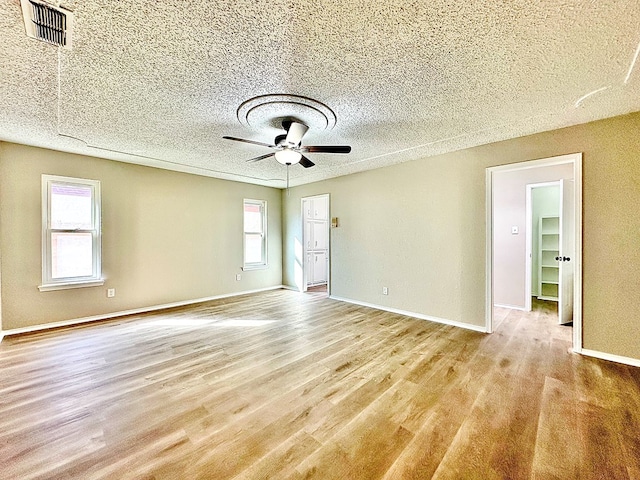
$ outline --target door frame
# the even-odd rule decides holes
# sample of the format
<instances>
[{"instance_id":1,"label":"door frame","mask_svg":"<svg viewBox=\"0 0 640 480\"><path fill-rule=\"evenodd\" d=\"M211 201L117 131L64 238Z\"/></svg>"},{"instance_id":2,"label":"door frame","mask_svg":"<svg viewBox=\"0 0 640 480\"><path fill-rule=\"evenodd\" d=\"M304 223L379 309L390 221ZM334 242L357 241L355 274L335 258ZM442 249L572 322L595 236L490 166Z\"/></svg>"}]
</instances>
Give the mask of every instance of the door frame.
<instances>
[{"instance_id":1,"label":"door frame","mask_svg":"<svg viewBox=\"0 0 640 480\"><path fill-rule=\"evenodd\" d=\"M530 312L532 308L531 292L532 288L533 260L533 208L532 193L533 189L552 186L556 186L560 187L560 181L552 181L548 182L526 184L526 198L525 203L526 207L526 226L527 230L525 254L526 256L525 277L525 293L529 292L525 296L525 311Z\"/></svg>"},{"instance_id":2,"label":"door frame","mask_svg":"<svg viewBox=\"0 0 640 480\"><path fill-rule=\"evenodd\" d=\"M304 207L305 200L312 200L318 198L326 198L327 206L327 220L326 224L327 236L327 294L330 295L331 267L331 258L330 254L331 250L331 237L330 232L331 213L330 209L331 205L330 198L330 194L326 194L320 194L303 197L302 196L300 205L302 217L302 261L302 281L301 292L306 292L307 290L308 278L307 277L308 273L306 264L307 252L306 225L306 217Z\"/></svg>"},{"instance_id":3,"label":"door frame","mask_svg":"<svg viewBox=\"0 0 640 480\"><path fill-rule=\"evenodd\" d=\"M486 262L485 269L486 273L485 310L485 330L488 334L493 332L493 306L494 302L493 285L493 172L500 172L531 169L542 167L559 165L569 163L573 165L573 178L575 183L574 194L574 205L575 261L574 265L573 348L574 353L581 353L582 349L582 152L491 167L486 168Z\"/></svg>"}]
</instances>

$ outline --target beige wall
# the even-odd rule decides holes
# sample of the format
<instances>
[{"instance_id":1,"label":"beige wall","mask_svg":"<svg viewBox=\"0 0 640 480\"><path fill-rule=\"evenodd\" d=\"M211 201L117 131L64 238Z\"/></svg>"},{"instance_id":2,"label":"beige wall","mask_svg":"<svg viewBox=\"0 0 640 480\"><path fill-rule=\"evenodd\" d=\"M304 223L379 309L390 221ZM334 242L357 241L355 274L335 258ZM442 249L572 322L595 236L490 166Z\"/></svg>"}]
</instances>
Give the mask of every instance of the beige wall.
<instances>
[{"instance_id":1,"label":"beige wall","mask_svg":"<svg viewBox=\"0 0 640 480\"><path fill-rule=\"evenodd\" d=\"M2 322L5 330L208 297L281 285L281 190L139 166L6 143L0 143L0 227ZM100 180L102 192L102 261L105 286L40 293L37 287L41 282L41 177L42 173ZM242 272L242 198L266 199L268 203L269 269ZM106 298L106 288L116 288L116 298ZM242 281L235 281L235 273L242 273Z\"/></svg>"},{"instance_id":2,"label":"beige wall","mask_svg":"<svg viewBox=\"0 0 640 480\"><path fill-rule=\"evenodd\" d=\"M284 249L283 284L295 285L295 240L301 237L300 197L325 193L331 194L331 215L339 217L341 226L331 231L331 293L336 296L479 326L484 324L485 282L485 171L487 167L583 151L583 348L638 359L640 355L640 304L637 299L640 280L640 178L640 114L633 114L488 145L294 188L289 196L283 195ZM381 295L382 286L389 286L389 296Z\"/></svg>"},{"instance_id":3,"label":"beige wall","mask_svg":"<svg viewBox=\"0 0 640 480\"><path fill-rule=\"evenodd\" d=\"M284 196L285 208L285 283L293 286L292 266L289 260L293 254L295 243L301 236L300 197L329 192L331 215L339 217L339 227L331 230L331 291L333 295L357 301L475 325L484 325L484 203L475 199L484 195L485 176L484 169L466 170L465 164L452 156L442 156L425 161L413 162L338 178L292 189L289 197ZM382 286L390 288L387 296L382 295ZM474 244L466 241L470 238L479 238Z\"/></svg>"}]
</instances>

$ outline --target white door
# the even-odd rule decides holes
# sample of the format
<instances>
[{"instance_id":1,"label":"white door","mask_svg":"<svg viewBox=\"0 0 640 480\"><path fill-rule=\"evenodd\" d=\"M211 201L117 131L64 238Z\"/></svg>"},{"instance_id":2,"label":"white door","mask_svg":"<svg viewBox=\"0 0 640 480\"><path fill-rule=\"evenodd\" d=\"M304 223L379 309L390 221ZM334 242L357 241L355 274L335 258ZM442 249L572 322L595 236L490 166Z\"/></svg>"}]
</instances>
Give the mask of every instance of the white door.
<instances>
[{"instance_id":1,"label":"white door","mask_svg":"<svg viewBox=\"0 0 640 480\"><path fill-rule=\"evenodd\" d=\"M305 231L305 239L306 249L309 250L313 250L314 237L313 232L313 223L305 219L304 225Z\"/></svg>"},{"instance_id":2,"label":"white door","mask_svg":"<svg viewBox=\"0 0 640 480\"><path fill-rule=\"evenodd\" d=\"M560 283L559 288L558 310L559 324L567 324L573 322L573 310L575 249L574 180L562 180L560 193L561 203L560 228L560 250L558 258Z\"/></svg>"},{"instance_id":3,"label":"white door","mask_svg":"<svg viewBox=\"0 0 640 480\"><path fill-rule=\"evenodd\" d=\"M303 208L304 218L308 219L312 219L313 217L313 200L311 199L303 199Z\"/></svg>"},{"instance_id":4,"label":"white door","mask_svg":"<svg viewBox=\"0 0 640 480\"><path fill-rule=\"evenodd\" d=\"M328 247L328 238L327 222L326 221L322 222L312 222L312 235L311 244L307 247L314 250L326 250Z\"/></svg>"},{"instance_id":5,"label":"white door","mask_svg":"<svg viewBox=\"0 0 640 480\"><path fill-rule=\"evenodd\" d=\"M328 221L329 211L329 195L302 198L303 220L303 256L306 260L302 274L302 291L306 291L307 287L313 285L328 284L329 274L329 225Z\"/></svg>"},{"instance_id":6,"label":"white door","mask_svg":"<svg viewBox=\"0 0 640 480\"><path fill-rule=\"evenodd\" d=\"M327 257L326 253L322 252L318 252L313 254L313 265L312 269L313 273L313 283L325 283L327 280Z\"/></svg>"},{"instance_id":7,"label":"white door","mask_svg":"<svg viewBox=\"0 0 640 480\"><path fill-rule=\"evenodd\" d=\"M321 198L317 198L312 200L312 208L311 217L317 220L327 220L328 212L328 199L325 197Z\"/></svg>"}]
</instances>

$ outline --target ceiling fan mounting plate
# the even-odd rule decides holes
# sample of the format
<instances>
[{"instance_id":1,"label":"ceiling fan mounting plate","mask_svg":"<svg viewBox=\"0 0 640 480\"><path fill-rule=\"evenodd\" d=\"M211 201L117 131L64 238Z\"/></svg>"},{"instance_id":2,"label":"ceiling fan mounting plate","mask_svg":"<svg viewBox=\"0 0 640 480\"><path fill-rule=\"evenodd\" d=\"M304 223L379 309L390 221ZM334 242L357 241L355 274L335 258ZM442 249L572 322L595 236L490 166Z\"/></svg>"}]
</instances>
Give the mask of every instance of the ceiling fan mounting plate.
<instances>
[{"instance_id":1,"label":"ceiling fan mounting plate","mask_svg":"<svg viewBox=\"0 0 640 480\"><path fill-rule=\"evenodd\" d=\"M309 97L287 94L268 94L254 97L242 103L237 110L238 121L245 126L255 128L275 128L280 129L283 120L290 120L303 123L315 131L330 130L335 126L337 119L335 112L325 104Z\"/></svg>"}]
</instances>

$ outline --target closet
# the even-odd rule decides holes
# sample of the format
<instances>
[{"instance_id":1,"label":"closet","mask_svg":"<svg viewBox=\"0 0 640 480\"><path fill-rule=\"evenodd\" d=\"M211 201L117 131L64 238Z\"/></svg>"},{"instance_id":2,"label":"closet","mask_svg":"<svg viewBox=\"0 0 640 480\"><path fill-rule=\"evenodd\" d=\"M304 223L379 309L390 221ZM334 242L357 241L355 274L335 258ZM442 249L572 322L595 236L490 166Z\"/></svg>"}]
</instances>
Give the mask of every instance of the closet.
<instances>
[{"instance_id":1,"label":"closet","mask_svg":"<svg viewBox=\"0 0 640 480\"><path fill-rule=\"evenodd\" d=\"M327 195L322 196L303 198L304 226L304 241L306 261L305 267L306 287L327 284L328 278L328 263L329 259L328 255L329 245L329 199Z\"/></svg>"},{"instance_id":2,"label":"closet","mask_svg":"<svg viewBox=\"0 0 640 480\"><path fill-rule=\"evenodd\" d=\"M547 182L539 186L533 185L531 191L532 219L532 267L531 271L532 277L532 290L531 294L541 300L559 301L560 268L559 263L556 259L560 251L560 187L558 182Z\"/></svg>"},{"instance_id":3,"label":"closet","mask_svg":"<svg viewBox=\"0 0 640 480\"><path fill-rule=\"evenodd\" d=\"M556 258L559 254L559 238L560 234L559 227L559 216L542 216L539 221L539 281L539 299L556 301L558 300L559 278L559 264Z\"/></svg>"}]
</instances>

